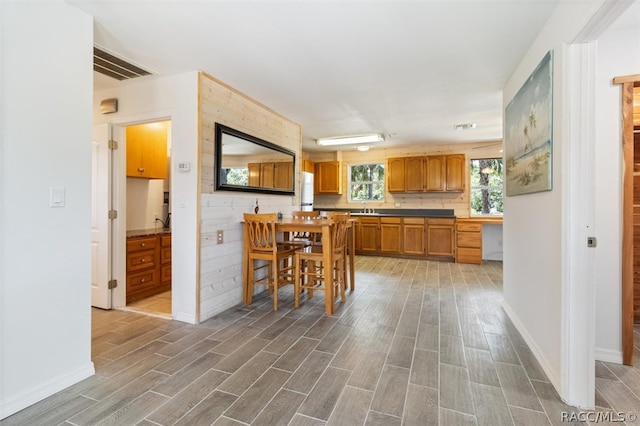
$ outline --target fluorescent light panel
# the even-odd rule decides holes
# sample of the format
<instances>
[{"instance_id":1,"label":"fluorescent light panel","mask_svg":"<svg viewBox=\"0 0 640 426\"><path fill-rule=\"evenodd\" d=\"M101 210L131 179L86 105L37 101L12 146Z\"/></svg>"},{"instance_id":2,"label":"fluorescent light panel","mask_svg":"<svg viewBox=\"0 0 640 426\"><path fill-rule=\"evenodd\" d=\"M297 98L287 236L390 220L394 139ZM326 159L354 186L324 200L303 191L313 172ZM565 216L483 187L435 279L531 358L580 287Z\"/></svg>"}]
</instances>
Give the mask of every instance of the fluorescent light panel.
<instances>
[{"instance_id":1,"label":"fluorescent light panel","mask_svg":"<svg viewBox=\"0 0 640 426\"><path fill-rule=\"evenodd\" d=\"M380 134L372 134L368 135L364 135L350 136L330 138L321 138L317 139L316 143L322 146L339 145L354 144L371 143L376 142L380 142L384 141L384 136Z\"/></svg>"}]
</instances>

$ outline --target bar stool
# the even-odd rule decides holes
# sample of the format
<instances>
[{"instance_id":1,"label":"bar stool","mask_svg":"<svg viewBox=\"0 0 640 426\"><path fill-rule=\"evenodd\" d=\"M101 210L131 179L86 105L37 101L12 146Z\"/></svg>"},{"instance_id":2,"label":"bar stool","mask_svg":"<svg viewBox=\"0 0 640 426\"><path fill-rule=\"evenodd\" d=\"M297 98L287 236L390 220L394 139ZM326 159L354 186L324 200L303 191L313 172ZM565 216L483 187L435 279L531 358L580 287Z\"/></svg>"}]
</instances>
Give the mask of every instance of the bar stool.
<instances>
[{"instance_id":1,"label":"bar stool","mask_svg":"<svg viewBox=\"0 0 640 426\"><path fill-rule=\"evenodd\" d=\"M268 287L270 294L273 294L274 310L278 310L278 290L281 286L294 283L295 269L292 263L295 251L301 247L285 242L281 243L277 242L275 226L276 218L276 213L260 214L252 214L244 213L244 219L249 240L248 245L249 276L246 302L251 305L255 285L262 285ZM266 275L256 278L259 272L266 269ZM257 266L255 261L262 261Z\"/></svg>"},{"instance_id":2,"label":"bar stool","mask_svg":"<svg viewBox=\"0 0 640 426\"><path fill-rule=\"evenodd\" d=\"M345 292L346 276L346 236L347 222L349 218L349 214L338 214L333 216L332 235L332 265L324 265L322 246L318 245L311 245L295 251L295 277L294 292L295 308L299 307L301 291L307 290L309 298L313 297L313 291L318 290L329 292L331 307L330 311L333 312L335 299L339 292L342 303L346 300Z\"/></svg>"}]
</instances>

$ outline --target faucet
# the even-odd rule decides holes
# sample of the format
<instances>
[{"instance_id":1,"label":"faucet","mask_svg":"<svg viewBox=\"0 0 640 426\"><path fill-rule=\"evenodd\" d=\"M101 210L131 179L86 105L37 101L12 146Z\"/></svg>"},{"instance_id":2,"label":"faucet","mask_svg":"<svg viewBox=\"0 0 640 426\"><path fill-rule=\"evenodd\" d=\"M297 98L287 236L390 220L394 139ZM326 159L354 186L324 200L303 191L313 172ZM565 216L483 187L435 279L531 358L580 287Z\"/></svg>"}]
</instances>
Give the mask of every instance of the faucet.
<instances>
[{"instance_id":1,"label":"faucet","mask_svg":"<svg viewBox=\"0 0 640 426\"><path fill-rule=\"evenodd\" d=\"M164 222L163 220L159 218L155 218L155 221L158 222L162 223L163 228L167 229L170 228L170 223L171 213L168 213L167 216L166 220Z\"/></svg>"}]
</instances>

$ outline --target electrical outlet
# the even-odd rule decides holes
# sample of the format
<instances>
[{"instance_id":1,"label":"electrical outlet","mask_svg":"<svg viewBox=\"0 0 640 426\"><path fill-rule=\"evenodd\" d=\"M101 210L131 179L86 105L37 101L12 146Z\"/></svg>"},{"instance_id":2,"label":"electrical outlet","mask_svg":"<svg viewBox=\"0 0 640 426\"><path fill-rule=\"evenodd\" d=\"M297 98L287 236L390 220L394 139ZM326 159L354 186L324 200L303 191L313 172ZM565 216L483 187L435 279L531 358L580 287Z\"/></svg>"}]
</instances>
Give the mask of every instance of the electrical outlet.
<instances>
[{"instance_id":1,"label":"electrical outlet","mask_svg":"<svg viewBox=\"0 0 640 426\"><path fill-rule=\"evenodd\" d=\"M222 244L224 242L223 237L223 230L218 230L217 233L217 244Z\"/></svg>"}]
</instances>

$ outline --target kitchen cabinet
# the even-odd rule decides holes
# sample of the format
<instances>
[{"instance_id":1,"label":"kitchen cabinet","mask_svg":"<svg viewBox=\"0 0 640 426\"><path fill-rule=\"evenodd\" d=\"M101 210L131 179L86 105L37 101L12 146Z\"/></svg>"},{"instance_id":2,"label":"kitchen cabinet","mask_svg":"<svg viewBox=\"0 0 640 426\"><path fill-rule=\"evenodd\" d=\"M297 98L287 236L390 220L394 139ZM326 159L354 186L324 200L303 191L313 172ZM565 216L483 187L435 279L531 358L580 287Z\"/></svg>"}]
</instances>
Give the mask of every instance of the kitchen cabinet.
<instances>
[{"instance_id":1,"label":"kitchen cabinet","mask_svg":"<svg viewBox=\"0 0 640 426\"><path fill-rule=\"evenodd\" d=\"M324 194L341 195L342 193L342 169L341 161L332 161L330 162L316 162L314 166L314 193L322 195Z\"/></svg>"},{"instance_id":2,"label":"kitchen cabinet","mask_svg":"<svg viewBox=\"0 0 640 426\"><path fill-rule=\"evenodd\" d=\"M402 218L398 217L380 217L380 254L402 254Z\"/></svg>"},{"instance_id":3,"label":"kitchen cabinet","mask_svg":"<svg viewBox=\"0 0 640 426\"><path fill-rule=\"evenodd\" d=\"M379 253L379 233L380 219L377 217L361 217L358 222L356 238L356 249L359 253L366 254L375 254Z\"/></svg>"},{"instance_id":4,"label":"kitchen cabinet","mask_svg":"<svg viewBox=\"0 0 640 426\"><path fill-rule=\"evenodd\" d=\"M315 172L314 168L315 164L313 161L307 160L306 159L302 161L302 166L301 168L303 172L315 173L313 172Z\"/></svg>"},{"instance_id":5,"label":"kitchen cabinet","mask_svg":"<svg viewBox=\"0 0 640 426\"><path fill-rule=\"evenodd\" d=\"M387 181L387 192L405 192L405 177L404 173L405 167L405 158L388 158L387 163L386 179Z\"/></svg>"},{"instance_id":6,"label":"kitchen cabinet","mask_svg":"<svg viewBox=\"0 0 640 426\"><path fill-rule=\"evenodd\" d=\"M133 177L155 179L166 179L168 166L167 157L167 142L168 126L167 122L158 122L126 127L126 173L128 177Z\"/></svg>"},{"instance_id":7,"label":"kitchen cabinet","mask_svg":"<svg viewBox=\"0 0 640 426\"><path fill-rule=\"evenodd\" d=\"M427 221L427 236L426 240L427 248L426 252L427 256L432 256L441 257L449 259L453 259L455 252L455 246L454 233L455 219L451 218L429 218Z\"/></svg>"},{"instance_id":8,"label":"kitchen cabinet","mask_svg":"<svg viewBox=\"0 0 640 426\"><path fill-rule=\"evenodd\" d=\"M465 174L465 154L459 154L455 155L446 155L446 191L451 192L463 192L465 189L465 181L466 183Z\"/></svg>"},{"instance_id":9,"label":"kitchen cabinet","mask_svg":"<svg viewBox=\"0 0 640 426\"><path fill-rule=\"evenodd\" d=\"M171 286L171 235L163 234L127 238L126 249L126 303L128 303L170 290Z\"/></svg>"},{"instance_id":10,"label":"kitchen cabinet","mask_svg":"<svg viewBox=\"0 0 640 426\"><path fill-rule=\"evenodd\" d=\"M265 163L248 163L248 186L267 188L290 190L293 189L293 163L289 162L269 162Z\"/></svg>"},{"instance_id":11,"label":"kitchen cabinet","mask_svg":"<svg viewBox=\"0 0 640 426\"><path fill-rule=\"evenodd\" d=\"M461 222L456 224L456 262L461 263L482 264L482 223Z\"/></svg>"},{"instance_id":12,"label":"kitchen cabinet","mask_svg":"<svg viewBox=\"0 0 640 426\"><path fill-rule=\"evenodd\" d=\"M445 192L463 192L465 187L465 154L451 154L449 155L442 155L411 157L389 158L387 162L387 191L393 193Z\"/></svg>"},{"instance_id":13,"label":"kitchen cabinet","mask_svg":"<svg viewBox=\"0 0 640 426\"><path fill-rule=\"evenodd\" d=\"M423 256L425 253L425 218L413 218L405 217L403 220L403 253L409 255Z\"/></svg>"}]
</instances>

